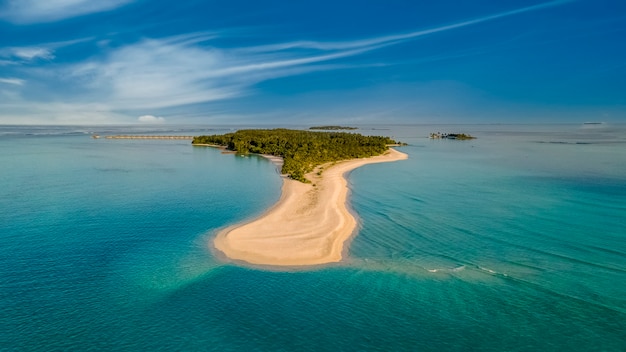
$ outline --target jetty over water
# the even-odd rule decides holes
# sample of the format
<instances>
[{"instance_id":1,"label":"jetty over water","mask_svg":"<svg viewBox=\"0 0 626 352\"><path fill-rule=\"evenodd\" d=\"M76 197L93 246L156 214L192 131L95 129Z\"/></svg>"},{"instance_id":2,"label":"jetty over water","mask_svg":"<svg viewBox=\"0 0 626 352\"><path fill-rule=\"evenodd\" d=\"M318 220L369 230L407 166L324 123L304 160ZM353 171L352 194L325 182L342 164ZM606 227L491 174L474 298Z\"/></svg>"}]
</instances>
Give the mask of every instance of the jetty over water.
<instances>
[{"instance_id":1,"label":"jetty over water","mask_svg":"<svg viewBox=\"0 0 626 352\"><path fill-rule=\"evenodd\" d=\"M184 136L162 135L112 135L110 136L105 136L106 139L149 139L170 140L193 140L194 136Z\"/></svg>"}]
</instances>

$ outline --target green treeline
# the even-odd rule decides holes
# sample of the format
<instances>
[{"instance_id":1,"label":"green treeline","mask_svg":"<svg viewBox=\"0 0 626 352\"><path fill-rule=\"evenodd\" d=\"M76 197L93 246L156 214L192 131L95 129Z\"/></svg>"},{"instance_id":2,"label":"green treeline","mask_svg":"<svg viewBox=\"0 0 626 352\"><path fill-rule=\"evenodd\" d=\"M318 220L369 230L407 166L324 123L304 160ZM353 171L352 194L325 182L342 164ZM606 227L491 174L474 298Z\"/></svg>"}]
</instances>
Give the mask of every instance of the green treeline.
<instances>
[{"instance_id":1,"label":"green treeline","mask_svg":"<svg viewBox=\"0 0 626 352\"><path fill-rule=\"evenodd\" d=\"M457 134L453 133L447 134L449 133L443 133L437 132L439 133L430 133L430 138L433 139L450 139L463 140L467 140L476 139L476 137L474 137L468 134L460 133Z\"/></svg>"},{"instance_id":2,"label":"green treeline","mask_svg":"<svg viewBox=\"0 0 626 352\"><path fill-rule=\"evenodd\" d=\"M476 139L476 137L474 137L468 134L460 133L461 134L456 134L454 135L457 140L467 140Z\"/></svg>"},{"instance_id":3,"label":"green treeline","mask_svg":"<svg viewBox=\"0 0 626 352\"><path fill-rule=\"evenodd\" d=\"M282 172L292 178L304 182L309 182L304 175L323 163L357 158L364 158L382 154L388 149L388 145L398 143L388 137L376 136L365 136L358 134L342 132L319 132L283 129L273 129L269 130L256 129L252 130L240 130L236 132L222 135L199 136L194 138L192 144L214 144L224 146L228 149L243 154L251 153L268 154L282 157L284 161Z\"/></svg>"},{"instance_id":4,"label":"green treeline","mask_svg":"<svg viewBox=\"0 0 626 352\"><path fill-rule=\"evenodd\" d=\"M354 127L343 126L333 125L328 125L326 126L315 126L308 128L311 130L355 130L359 128Z\"/></svg>"}]
</instances>

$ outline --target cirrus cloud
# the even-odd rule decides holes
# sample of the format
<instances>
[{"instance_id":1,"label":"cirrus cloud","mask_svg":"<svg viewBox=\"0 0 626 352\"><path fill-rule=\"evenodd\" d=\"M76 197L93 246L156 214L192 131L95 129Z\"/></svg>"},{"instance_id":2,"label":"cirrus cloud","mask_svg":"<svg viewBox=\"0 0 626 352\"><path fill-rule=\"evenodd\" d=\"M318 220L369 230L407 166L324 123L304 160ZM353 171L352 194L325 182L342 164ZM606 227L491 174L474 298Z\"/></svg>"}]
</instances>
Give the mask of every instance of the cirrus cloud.
<instances>
[{"instance_id":1,"label":"cirrus cloud","mask_svg":"<svg viewBox=\"0 0 626 352\"><path fill-rule=\"evenodd\" d=\"M127 4L134 0L102 0L98 1L88 0L9 0L0 9L0 19L19 24L42 23L51 22L84 15L112 10Z\"/></svg>"},{"instance_id":2,"label":"cirrus cloud","mask_svg":"<svg viewBox=\"0 0 626 352\"><path fill-rule=\"evenodd\" d=\"M25 81L23 79L15 78L4 78L0 77L0 83L3 83L8 84L21 86L24 85Z\"/></svg>"}]
</instances>

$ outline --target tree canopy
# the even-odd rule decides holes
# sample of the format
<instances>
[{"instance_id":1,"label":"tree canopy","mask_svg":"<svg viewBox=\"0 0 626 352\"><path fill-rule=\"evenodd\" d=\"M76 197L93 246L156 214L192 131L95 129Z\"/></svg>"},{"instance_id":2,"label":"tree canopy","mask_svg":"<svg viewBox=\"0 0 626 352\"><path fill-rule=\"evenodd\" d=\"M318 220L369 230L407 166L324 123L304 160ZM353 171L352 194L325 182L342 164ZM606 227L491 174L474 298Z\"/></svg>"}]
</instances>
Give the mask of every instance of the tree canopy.
<instances>
[{"instance_id":1,"label":"tree canopy","mask_svg":"<svg viewBox=\"0 0 626 352\"><path fill-rule=\"evenodd\" d=\"M355 127L344 126L334 125L326 125L324 126L313 126L308 129L313 130L355 130L359 128Z\"/></svg>"},{"instance_id":2,"label":"tree canopy","mask_svg":"<svg viewBox=\"0 0 626 352\"><path fill-rule=\"evenodd\" d=\"M241 154L255 153L262 154L268 154L282 157L284 161L282 172L292 178L304 182L310 182L303 176L319 165L330 162L359 158L364 158L382 154L388 150L388 144L399 144L389 137L375 136L364 136L360 134L343 132L319 132L283 129L248 129L222 135L195 136L191 144L213 144L222 146Z\"/></svg>"}]
</instances>

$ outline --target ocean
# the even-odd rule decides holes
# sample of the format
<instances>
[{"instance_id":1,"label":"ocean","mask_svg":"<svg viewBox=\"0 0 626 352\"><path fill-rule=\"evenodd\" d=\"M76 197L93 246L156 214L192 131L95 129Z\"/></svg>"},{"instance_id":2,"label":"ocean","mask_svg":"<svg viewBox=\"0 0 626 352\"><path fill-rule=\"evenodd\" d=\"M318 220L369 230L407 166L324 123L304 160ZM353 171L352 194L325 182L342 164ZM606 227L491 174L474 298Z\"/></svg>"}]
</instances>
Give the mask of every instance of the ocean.
<instances>
[{"instance_id":1,"label":"ocean","mask_svg":"<svg viewBox=\"0 0 626 352\"><path fill-rule=\"evenodd\" d=\"M222 154L220 150L193 146L187 140L115 140L91 138L91 134L201 135L231 132L238 126L0 126L0 351L560 351L626 351L626 124L556 125L424 125L360 126L359 133L391 136L410 145L399 148L410 156L406 161L362 166L349 174L350 206L359 219L359 232L349 243L344 262L314 267L286 269L242 266L225 260L209 246L217 230L259 215L279 199L281 182L275 166L263 157ZM469 141L429 140L429 132L468 133L479 138Z\"/></svg>"}]
</instances>

